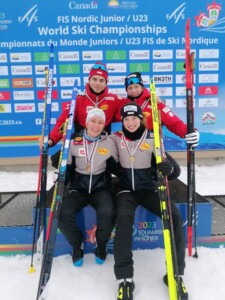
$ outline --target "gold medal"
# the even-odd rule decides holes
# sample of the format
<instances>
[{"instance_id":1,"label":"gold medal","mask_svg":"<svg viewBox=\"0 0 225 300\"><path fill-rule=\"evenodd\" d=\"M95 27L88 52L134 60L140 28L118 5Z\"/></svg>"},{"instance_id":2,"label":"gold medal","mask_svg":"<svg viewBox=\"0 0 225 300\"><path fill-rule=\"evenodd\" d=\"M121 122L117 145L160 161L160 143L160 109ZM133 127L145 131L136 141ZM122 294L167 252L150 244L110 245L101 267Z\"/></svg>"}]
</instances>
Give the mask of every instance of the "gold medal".
<instances>
[{"instance_id":1,"label":"gold medal","mask_svg":"<svg viewBox=\"0 0 225 300\"><path fill-rule=\"evenodd\" d=\"M135 161L135 157L133 155L131 156L130 157L131 162L134 162Z\"/></svg>"},{"instance_id":2,"label":"gold medal","mask_svg":"<svg viewBox=\"0 0 225 300\"><path fill-rule=\"evenodd\" d=\"M90 172L90 164L87 164L86 167L86 171L89 172Z\"/></svg>"}]
</instances>

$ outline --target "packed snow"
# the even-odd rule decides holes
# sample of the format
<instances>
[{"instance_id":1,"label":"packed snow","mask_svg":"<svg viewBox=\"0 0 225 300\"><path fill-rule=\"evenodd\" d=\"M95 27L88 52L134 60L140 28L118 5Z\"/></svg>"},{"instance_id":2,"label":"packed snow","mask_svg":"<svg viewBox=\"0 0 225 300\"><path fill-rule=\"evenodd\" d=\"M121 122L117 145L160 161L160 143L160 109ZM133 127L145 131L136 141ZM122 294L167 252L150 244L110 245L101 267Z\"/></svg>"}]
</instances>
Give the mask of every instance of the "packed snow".
<instances>
[{"instance_id":1,"label":"packed snow","mask_svg":"<svg viewBox=\"0 0 225 300\"><path fill-rule=\"evenodd\" d=\"M114 260L112 255L108 254L105 264L101 265L97 265L93 254L87 254L84 259L84 263L81 268L77 268L72 265L71 256L67 255L54 258L48 298L50 300L115 300L117 297L117 291L118 285L115 279L113 269ZM189 295L189 300L225 300L225 250L222 246L219 248L214 248L198 247L198 259L187 256L185 274L183 278ZM1 299L6 300L35 300L36 297L41 265L36 261L36 255L34 258L34 264L36 272L30 273L31 256L19 255L12 257L0 257L0 283ZM165 300L169 299L168 289L164 284L162 280L165 270L165 257L163 249L156 249L152 250L142 250L134 251L135 272L134 279L135 285L134 300L144 300L148 299L157 300ZM225 169L225 164L213 166L196 166L196 176L197 192L203 195L225 195L225 189L224 179ZM0 171L0 191L29 191L36 190L37 182L37 172L8 172ZM48 177L48 188L53 184L54 172L50 171ZM181 180L186 183L186 168L182 166Z\"/></svg>"}]
</instances>

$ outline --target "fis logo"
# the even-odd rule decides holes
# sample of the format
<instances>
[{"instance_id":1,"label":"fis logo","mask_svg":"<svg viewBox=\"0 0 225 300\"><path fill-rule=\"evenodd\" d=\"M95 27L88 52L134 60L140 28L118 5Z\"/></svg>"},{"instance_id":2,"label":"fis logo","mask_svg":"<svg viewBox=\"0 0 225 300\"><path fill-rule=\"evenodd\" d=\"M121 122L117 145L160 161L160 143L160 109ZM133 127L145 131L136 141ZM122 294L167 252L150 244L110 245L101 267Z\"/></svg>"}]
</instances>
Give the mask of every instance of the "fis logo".
<instances>
[{"instance_id":1,"label":"fis logo","mask_svg":"<svg viewBox=\"0 0 225 300\"><path fill-rule=\"evenodd\" d=\"M20 23L27 22L27 26L29 27L33 22L37 22L38 20L37 12L38 10L37 5L38 4L34 5L31 9L26 12L24 16L20 17L18 17L18 20Z\"/></svg>"},{"instance_id":2,"label":"fis logo","mask_svg":"<svg viewBox=\"0 0 225 300\"><path fill-rule=\"evenodd\" d=\"M186 3L184 3L182 4L174 10L171 14L167 14L166 17L167 20L171 20L171 19L175 20L175 24L181 19L185 19L185 15L184 12L186 8L186 6L185 8Z\"/></svg>"}]
</instances>

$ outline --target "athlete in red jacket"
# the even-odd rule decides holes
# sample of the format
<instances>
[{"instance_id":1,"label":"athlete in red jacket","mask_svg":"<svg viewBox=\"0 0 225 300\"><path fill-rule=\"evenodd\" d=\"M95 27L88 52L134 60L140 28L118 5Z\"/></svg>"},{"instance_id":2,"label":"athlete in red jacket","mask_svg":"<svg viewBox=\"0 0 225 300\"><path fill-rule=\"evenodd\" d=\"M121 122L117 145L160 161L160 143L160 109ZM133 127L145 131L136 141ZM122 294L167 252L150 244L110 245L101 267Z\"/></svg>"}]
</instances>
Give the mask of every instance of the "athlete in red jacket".
<instances>
[{"instance_id":1,"label":"athlete in red jacket","mask_svg":"<svg viewBox=\"0 0 225 300\"><path fill-rule=\"evenodd\" d=\"M147 122L146 126L149 130L153 129L152 115L151 100L151 96L149 90L144 87L144 83L141 76L140 72L135 72L128 75L125 79L125 86L127 93L127 99L136 103L141 107L144 114L147 118ZM170 131L180 137L185 139L187 143L192 144L192 147L196 147L198 145L199 137L199 132L196 130L192 133L187 134L187 125L177 116L158 98L158 108L161 114L161 118L162 124L166 126Z\"/></svg>"},{"instance_id":2,"label":"athlete in red jacket","mask_svg":"<svg viewBox=\"0 0 225 300\"><path fill-rule=\"evenodd\" d=\"M88 111L95 107L99 108L103 110L106 116L106 123L105 121L106 130L109 131L109 126L112 121L117 122L121 122L120 115L120 109L126 102L125 100L113 93L109 93L107 85L108 79L108 73L107 69L105 65L99 62L93 65L90 71L88 82L86 85L85 91L77 96L76 102L75 117L74 121L75 123L75 131L78 132L86 126L86 119ZM62 138L63 126L65 122L68 115L69 109L69 102L68 104L61 114L57 120L56 124L50 133L49 146L53 146L59 142Z\"/></svg>"}]
</instances>

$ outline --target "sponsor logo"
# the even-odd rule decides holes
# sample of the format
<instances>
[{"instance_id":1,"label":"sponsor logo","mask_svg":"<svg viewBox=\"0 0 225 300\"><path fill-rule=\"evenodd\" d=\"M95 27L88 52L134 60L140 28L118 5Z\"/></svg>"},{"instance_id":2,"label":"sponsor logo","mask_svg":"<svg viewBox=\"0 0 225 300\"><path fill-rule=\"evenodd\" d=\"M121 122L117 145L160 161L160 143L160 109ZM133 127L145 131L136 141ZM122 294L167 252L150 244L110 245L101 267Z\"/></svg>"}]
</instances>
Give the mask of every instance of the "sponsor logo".
<instances>
[{"instance_id":1,"label":"sponsor logo","mask_svg":"<svg viewBox=\"0 0 225 300\"><path fill-rule=\"evenodd\" d=\"M219 77L218 74L199 74L199 83L218 83L218 81Z\"/></svg>"},{"instance_id":2,"label":"sponsor logo","mask_svg":"<svg viewBox=\"0 0 225 300\"><path fill-rule=\"evenodd\" d=\"M126 146L123 140L121 140L121 148L126 148Z\"/></svg>"},{"instance_id":3,"label":"sponsor logo","mask_svg":"<svg viewBox=\"0 0 225 300\"><path fill-rule=\"evenodd\" d=\"M199 58L211 58L209 59L219 58L219 49L200 49L199 52Z\"/></svg>"},{"instance_id":4,"label":"sponsor logo","mask_svg":"<svg viewBox=\"0 0 225 300\"><path fill-rule=\"evenodd\" d=\"M173 95L173 91L172 87L165 87L161 88L156 88L157 94L159 96L171 96Z\"/></svg>"},{"instance_id":5,"label":"sponsor logo","mask_svg":"<svg viewBox=\"0 0 225 300\"><path fill-rule=\"evenodd\" d=\"M103 51L82 51L82 59L86 61L89 60L103 60Z\"/></svg>"},{"instance_id":6,"label":"sponsor logo","mask_svg":"<svg viewBox=\"0 0 225 300\"><path fill-rule=\"evenodd\" d=\"M126 60L126 51L124 50L116 50L118 51L111 50L107 50L106 53L106 60Z\"/></svg>"},{"instance_id":7,"label":"sponsor logo","mask_svg":"<svg viewBox=\"0 0 225 300\"><path fill-rule=\"evenodd\" d=\"M86 10L88 9L93 10L98 9L98 2L96 1L88 1L85 3L80 3L77 1L70 1L68 5L69 9L74 10Z\"/></svg>"},{"instance_id":8,"label":"sponsor logo","mask_svg":"<svg viewBox=\"0 0 225 300\"><path fill-rule=\"evenodd\" d=\"M29 53L10 53L10 62L15 62L13 63L22 62L31 62L31 53L27 52Z\"/></svg>"},{"instance_id":9,"label":"sponsor logo","mask_svg":"<svg viewBox=\"0 0 225 300\"><path fill-rule=\"evenodd\" d=\"M28 65L26 66L11 66L11 71L12 75L32 75L32 66Z\"/></svg>"},{"instance_id":10,"label":"sponsor logo","mask_svg":"<svg viewBox=\"0 0 225 300\"><path fill-rule=\"evenodd\" d=\"M203 114L202 117L202 121L203 125L211 125L216 124L216 117L214 113L210 112L207 112Z\"/></svg>"},{"instance_id":11,"label":"sponsor logo","mask_svg":"<svg viewBox=\"0 0 225 300\"><path fill-rule=\"evenodd\" d=\"M48 66L46 65L36 65L35 68L35 73L37 74L41 74L41 75L45 74L46 67L48 70ZM53 73L56 74L56 67L54 64L54 69Z\"/></svg>"},{"instance_id":12,"label":"sponsor logo","mask_svg":"<svg viewBox=\"0 0 225 300\"><path fill-rule=\"evenodd\" d=\"M7 61L7 54L5 53L0 53L0 63L6 63Z\"/></svg>"},{"instance_id":13,"label":"sponsor logo","mask_svg":"<svg viewBox=\"0 0 225 300\"><path fill-rule=\"evenodd\" d=\"M79 52L77 51L66 51L64 52L58 52L58 60L61 61L79 61Z\"/></svg>"},{"instance_id":14,"label":"sponsor logo","mask_svg":"<svg viewBox=\"0 0 225 300\"><path fill-rule=\"evenodd\" d=\"M124 87L124 78L120 76L110 76L108 83L110 85L123 85Z\"/></svg>"},{"instance_id":15,"label":"sponsor logo","mask_svg":"<svg viewBox=\"0 0 225 300\"><path fill-rule=\"evenodd\" d=\"M110 0L108 3L108 7L113 8L119 8L120 6L120 4L118 0Z\"/></svg>"},{"instance_id":16,"label":"sponsor logo","mask_svg":"<svg viewBox=\"0 0 225 300\"><path fill-rule=\"evenodd\" d=\"M175 24L177 24L179 20L181 20L185 19L185 15L184 12L186 8L186 3L184 3L182 4L175 9L171 14L166 14L166 19L169 20L167 21L174 20Z\"/></svg>"},{"instance_id":17,"label":"sponsor logo","mask_svg":"<svg viewBox=\"0 0 225 300\"><path fill-rule=\"evenodd\" d=\"M6 91L8 92L0 92L0 101L10 100L10 92Z\"/></svg>"},{"instance_id":18,"label":"sponsor logo","mask_svg":"<svg viewBox=\"0 0 225 300\"><path fill-rule=\"evenodd\" d=\"M97 153L101 154L106 155L109 153L108 149L104 148L98 148L97 151Z\"/></svg>"},{"instance_id":19,"label":"sponsor logo","mask_svg":"<svg viewBox=\"0 0 225 300\"><path fill-rule=\"evenodd\" d=\"M85 157L85 149L84 148L80 148L78 152L79 152L79 156L83 157L84 155Z\"/></svg>"},{"instance_id":20,"label":"sponsor logo","mask_svg":"<svg viewBox=\"0 0 225 300\"><path fill-rule=\"evenodd\" d=\"M133 72L149 72L150 70L150 68L149 63L132 63L128 64L130 65L130 71Z\"/></svg>"},{"instance_id":21,"label":"sponsor logo","mask_svg":"<svg viewBox=\"0 0 225 300\"><path fill-rule=\"evenodd\" d=\"M57 112L58 110L59 112L59 104L57 102L53 102L51 105L51 111ZM38 110L39 112L43 112L44 110L45 104L43 103L38 103Z\"/></svg>"},{"instance_id":22,"label":"sponsor logo","mask_svg":"<svg viewBox=\"0 0 225 300\"><path fill-rule=\"evenodd\" d=\"M154 75L153 78L155 83L158 84L172 84L173 82L173 75Z\"/></svg>"},{"instance_id":23,"label":"sponsor logo","mask_svg":"<svg viewBox=\"0 0 225 300\"><path fill-rule=\"evenodd\" d=\"M150 116L151 115L150 112L143 112L143 114L146 118Z\"/></svg>"},{"instance_id":24,"label":"sponsor logo","mask_svg":"<svg viewBox=\"0 0 225 300\"><path fill-rule=\"evenodd\" d=\"M39 87L44 87L45 89L46 85L46 81L44 77L40 78L36 78L36 86ZM55 78L53 78L53 83L54 87L57 87L57 79Z\"/></svg>"},{"instance_id":25,"label":"sponsor logo","mask_svg":"<svg viewBox=\"0 0 225 300\"><path fill-rule=\"evenodd\" d=\"M144 142L144 143L141 144L140 149L145 150L149 150L150 149L150 145Z\"/></svg>"},{"instance_id":26,"label":"sponsor logo","mask_svg":"<svg viewBox=\"0 0 225 300\"><path fill-rule=\"evenodd\" d=\"M153 72L162 72L169 71L167 72L173 71L173 64L172 62L170 63L153 63Z\"/></svg>"},{"instance_id":27,"label":"sponsor logo","mask_svg":"<svg viewBox=\"0 0 225 300\"><path fill-rule=\"evenodd\" d=\"M153 59L172 59L173 57L173 51L171 50L153 50Z\"/></svg>"},{"instance_id":28,"label":"sponsor logo","mask_svg":"<svg viewBox=\"0 0 225 300\"><path fill-rule=\"evenodd\" d=\"M218 86L200 86L198 89L198 94L201 95L218 95Z\"/></svg>"},{"instance_id":29,"label":"sponsor logo","mask_svg":"<svg viewBox=\"0 0 225 300\"><path fill-rule=\"evenodd\" d=\"M78 86L80 86L80 77L60 77L60 86L65 87L69 87L69 86L73 87L74 85L74 81L77 80L78 80Z\"/></svg>"},{"instance_id":30,"label":"sponsor logo","mask_svg":"<svg viewBox=\"0 0 225 300\"><path fill-rule=\"evenodd\" d=\"M199 101L199 107L218 107L219 102L218 99L219 98L200 98Z\"/></svg>"},{"instance_id":31,"label":"sponsor logo","mask_svg":"<svg viewBox=\"0 0 225 300\"><path fill-rule=\"evenodd\" d=\"M44 100L45 98L46 92L44 90L41 90L37 91L37 96L38 100ZM58 99L58 91L56 90L52 90L52 93L51 98L54 99Z\"/></svg>"},{"instance_id":32,"label":"sponsor logo","mask_svg":"<svg viewBox=\"0 0 225 300\"><path fill-rule=\"evenodd\" d=\"M200 30L208 31L213 33L215 32L220 33L224 33L224 25L225 21L224 18L223 18L219 20L219 16L221 13L221 4L217 4L214 0L212 4L208 4L207 7L208 15L203 12L202 12L197 16L195 17L196 21L196 26L200 28Z\"/></svg>"},{"instance_id":33,"label":"sponsor logo","mask_svg":"<svg viewBox=\"0 0 225 300\"><path fill-rule=\"evenodd\" d=\"M7 76L8 74L8 67L6 66L0 66L0 76Z\"/></svg>"},{"instance_id":34,"label":"sponsor logo","mask_svg":"<svg viewBox=\"0 0 225 300\"><path fill-rule=\"evenodd\" d=\"M104 111L105 111L110 107L107 105L103 105L99 108L102 109Z\"/></svg>"},{"instance_id":35,"label":"sponsor logo","mask_svg":"<svg viewBox=\"0 0 225 300\"><path fill-rule=\"evenodd\" d=\"M150 51L148 50L130 50L129 53L129 59L132 60L149 60L150 58Z\"/></svg>"},{"instance_id":36,"label":"sponsor logo","mask_svg":"<svg viewBox=\"0 0 225 300\"><path fill-rule=\"evenodd\" d=\"M16 78L12 79L12 84L13 88L21 88L28 87L32 88L33 86L33 79L31 78Z\"/></svg>"},{"instance_id":37,"label":"sponsor logo","mask_svg":"<svg viewBox=\"0 0 225 300\"><path fill-rule=\"evenodd\" d=\"M17 103L19 104L14 104L14 108L16 113L25 112L35 112L35 104L33 103L27 103L25 104L21 103Z\"/></svg>"},{"instance_id":38,"label":"sponsor logo","mask_svg":"<svg viewBox=\"0 0 225 300\"><path fill-rule=\"evenodd\" d=\"M214 71L218 71L219 69L219 62L215 61L216 62L199 62L199 71L209 71L207 70Z\"/></svg>"},{"instance_id":39,"label":"sponsor logo","mask_svg":"<svg viewBox=\"0 0 225 300\"><path fill-rule=\"evenodd\" d=\"M179 108L186 108L186 99L176 99L176 107ZM194 101L193 105L195 108L195 98Z\"/></svg>"},{"instance_id":40,"label":"sponsor logo","mask_svg":"<svg viewBox=\"0 0 225 300\"><path fill-rule=\"evenodd\" d=\"M61 93L61 99L71 99L72 95L72 91L70 90L62 90L60 91Z\"/></svg>"},{"instance_id":41,"label":"sponsor logo","mask_svg":"<svg viewBox=\"0 0 225 300\"><path fill-rule=\"evenodd\" d=\"M22 16L19 16L18 19L19 23L23 23L26 22L28 27L33 23L38 21L38 18L37 13L38 9L37 7L38 5L37 4L35 5L30 9Z\"/></svg>"},{"instance_id":42,"label":"sponsor logo","mask_svg":"<svg viewBox=\"0 0 225 300\"><path fill-rule=\"evenodd\" d=\"M9 80L7 79L0 79L0 88L9 88Z\"/></svg>"},{"instance_id":43,"label":"sponsor logo","mask_svg":"<svg viewBox=\"0 0 225 300\"><path fill-rule=\"evenodd\" d=\"M11 113L12 112L11 105L9 104L0 104L0 113Z\"/></svg>"},{"instance_id":44,"label":"sponsor logo","mask_svg":"<svg viewBox=\"0 0 225 300\"><path fill-rule=\"evenodd\" d=\"M37 119L39 118L35 119L35 124L38 125L42 125L42 119Z\"/></svg>"},{"instance_id":45,"label":"sponsor logo","mask_svg":"<svg viewBox=\"0 0 225 300\"><path fill-rule=\"evenodd\" d=\"M34 100L34 91L14 91L13 94L14 100Z\"/></svg>"},{"instance_id":46,"label":"sponsor logo","mask_svg":"<svg viewBox=\"0 0 225 300\"><path fill-rule=\"evenodd\" d=\"M80 66L77 64L68 64L64 65L60 65L59 68L59 73L62 74L80 74Z\"/></svg>"}]
</instances>

